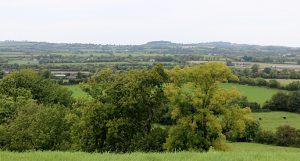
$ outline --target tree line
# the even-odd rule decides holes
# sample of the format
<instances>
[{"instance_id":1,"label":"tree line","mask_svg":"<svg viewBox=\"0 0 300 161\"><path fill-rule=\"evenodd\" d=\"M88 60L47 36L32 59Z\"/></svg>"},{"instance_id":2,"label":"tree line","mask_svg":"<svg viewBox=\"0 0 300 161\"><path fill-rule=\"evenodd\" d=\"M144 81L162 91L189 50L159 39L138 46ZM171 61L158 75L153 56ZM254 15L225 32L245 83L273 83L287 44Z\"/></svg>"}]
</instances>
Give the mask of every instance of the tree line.
<instances>
[{"instance_id":1,"label":"tree line","mask_svg":"<svg viewBox=\"0 0 300 161\"><path fill-rule=\"evenodd\" d=\"M249 117L250 108L241 105L239 92L235 90L226 90L219 88L219 82L230 79L238 79L224 63L213 62L199 65L166 69L160 64L148 69L134 69L126 71L120 71L108 68L100 70L90 77L86 83L81 84L83 90L90 95L93 99L72 99L72 93L65 88L29 69L18 70L4 77L0 82L0 148L4 150L20 151L35 150L74 150L94 152L171 151L189 150L206 151L212 148L219 150L227 150L226 140L240 140L249 141L253 140L254 132L253 127L260 126L253 118Z\"/></svg>"}]
</instances>

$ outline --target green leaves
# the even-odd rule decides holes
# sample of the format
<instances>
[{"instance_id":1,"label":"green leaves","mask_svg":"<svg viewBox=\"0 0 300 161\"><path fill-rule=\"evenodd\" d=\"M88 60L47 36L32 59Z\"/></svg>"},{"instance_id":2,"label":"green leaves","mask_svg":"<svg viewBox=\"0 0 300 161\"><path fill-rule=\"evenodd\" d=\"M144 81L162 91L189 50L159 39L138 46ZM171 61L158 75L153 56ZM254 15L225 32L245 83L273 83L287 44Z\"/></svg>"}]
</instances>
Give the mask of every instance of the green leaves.
<instances>
[{"instance_id":1,"label":"green leaves","mask_svg":"<svg viewBox=\"0 0 300 161\"><path fill-rule=\"evenodd\" d=\"M232 74L231 71L224 63L213 62L195 66L180 68L176 67L169 71L171 83L165 85L164 91L170 102L171 114L172 118L177 121L177 125L171 129L184 128L186 134L179 135L170 131L169 136L165 145L165 148L172 151L176 149L187 150L191 149L203 151L203 150L207 151L211 145L216 149L220 148L224 151L222 144L225 138L222 132L222 125L220 119L220 115L226 115L229 111L234 112L243 112L238 116L245 116L249 111L240 110L238 106L236 109L230 108L237 106L231 103L241 94L235 90L228 91L219 89L218 84L223 81L237 79L237 77ZM237 117L227 118L235 125L241 125L244 120L235 120ZM246 128L242 127L237 129L243 130ZM187 134L190 140L186 141ZM177 139L183 138L181 142Z\"/></svg>"},{"instance_id":2,"label":"green leaves","mask_svg":"<svg viewBox=\"0 0 300 161\"><path fill-rule=\"evenodd\" d=\"M24 97L28 99L32 98L36 100L40 103L47 104L61 104L67 106L68 106L72 103L71 92L70 92L65 88L46 79L39 75L34 71L29 69L23 69L12 73L4 78L4 79L0 81L0 93L14 98L15 99L18 97Z\"/></svg>"}]
</instances>

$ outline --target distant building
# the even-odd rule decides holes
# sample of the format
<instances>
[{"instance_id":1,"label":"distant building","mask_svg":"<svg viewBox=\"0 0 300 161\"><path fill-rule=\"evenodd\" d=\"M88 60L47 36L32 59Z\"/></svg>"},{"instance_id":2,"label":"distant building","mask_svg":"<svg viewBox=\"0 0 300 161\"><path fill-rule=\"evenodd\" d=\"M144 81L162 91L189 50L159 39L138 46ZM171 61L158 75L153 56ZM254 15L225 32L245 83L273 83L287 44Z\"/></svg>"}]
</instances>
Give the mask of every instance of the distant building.
<instances>
[{"instance_id":1,"label":"distant building","mask_svg":"<svg viewBox=\"0 0 300 161\"><path fill-rule=\"evenodd\" d=\"M155 59L151 59L148 61L152 62L155 62Z\"/></svg>"},{"instance_id":2,"label":"distant building","mask_svg":"<svg viewBox=\"0 0 300 161\"><path fill-rule=\"evenodd\" d=\"M67 76L64 74L54 74L53 76L57 78L65 78Z\"/></svg>"}]
</instances>

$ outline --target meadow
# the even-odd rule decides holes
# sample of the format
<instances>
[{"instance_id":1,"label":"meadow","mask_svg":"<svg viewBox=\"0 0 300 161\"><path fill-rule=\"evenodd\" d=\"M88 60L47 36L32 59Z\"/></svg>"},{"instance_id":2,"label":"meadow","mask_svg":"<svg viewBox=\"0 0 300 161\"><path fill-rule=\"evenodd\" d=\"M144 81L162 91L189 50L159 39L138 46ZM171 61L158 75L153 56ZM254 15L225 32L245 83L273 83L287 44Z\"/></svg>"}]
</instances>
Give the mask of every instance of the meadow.
<instances>
[{"instance_id":1,"label":"meadow","mask_svg":"<svg viewBox=\"0 0 300 161\"><path fill-rule=\"evenodd\" d=\"M278 89L273 89L265 87L261 87L244 85L229 83L222 83L220 86L225 89L236 88L239 92L240 90L241 94L247 97L249 101L254 102L256 102L262 105L268 100L275 94L280 91L283 91Z\"/></svg>"},{"instance_id":2,"label":"meadow","mask_svg":"<svg viewBox=\"0 0 300 161\"><path fill-rule=\"evenodd\" d=\"M73 92L72 96L75 98L89 98L90 96L80 88L80 85L66 85L65 87L69 88L67 89Z\"/></svg>"},{"instance_id":3,"label":"meadow","mask_svg":"<svg viewBox=\"0 0 300 161\"><path fill-rule=\"evenodd\" d=\"M221 152L212 150L206 153L194 152L185 152L163 153L144 153L138 152L121 154L107 153L95 153L73 152L43 152L39 151L35 152L26 152L22 153L10 152L4 151L0 152L0 160L3 161L141 161L139 160L148 161L212 161L216 161L220 160L225 161L254 161L252 160L261 161L291 161L298 160L300 156L300 149L298 148L282 147L269 145L265 145L252 143L229 143L231 150L227 152Z\"/></svg>"},{"instance_id":4,"label":"meadow","mask_svg":"<svg viewBox=\"0 0 300 161\"><path fill-rule=\"evenodd\" d=\"M275 131L277 127L281 126L282 125L289 125L297 129L300 129L300 114L293 113L287 112L259 112L257 113L253 113L251 114L255 119L259 121L262 129L267 130ZM282 118L285 117L286 117L286 119ZM261 120L258 119L261 118Z\"/></svg>"}]
</instances>

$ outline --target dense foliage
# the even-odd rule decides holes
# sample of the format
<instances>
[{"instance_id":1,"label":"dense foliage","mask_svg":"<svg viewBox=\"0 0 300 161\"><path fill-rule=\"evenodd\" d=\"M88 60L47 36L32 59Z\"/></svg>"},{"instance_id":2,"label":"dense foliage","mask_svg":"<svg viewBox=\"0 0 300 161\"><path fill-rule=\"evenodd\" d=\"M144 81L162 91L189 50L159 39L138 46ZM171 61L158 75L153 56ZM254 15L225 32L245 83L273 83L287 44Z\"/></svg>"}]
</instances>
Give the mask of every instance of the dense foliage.
<instances>
[{"instance_id":1,"label":"dense foliage","mask_svg":"<svg viewBox=\"0 0 300 161\"><path fill-rule=\"evenodd\" d=\"M299 112L300 110L300 91L297 91L288 93L280 92L272 96L271 100L267 101L263 108L265 109L269 109L275 111L282 111L295 112Z\"/></svg>"},{"instance_id":2,"label":"dense foliage","mask_svg":"<svg viewBox=\"0 0 300 161\"><path fill-rule=\"evenodd\" d=\"M165 69L160 65L147 69L120 71L109 69L100 70L81 86L93 99L81 99L73 100L70 93L64 88L48 79L46 74L42 76L31 70L26 69L17 71L5 77L0 83L0 149L19 151L34 150L79 150L91 152L104 152L163 151L186 150L207 151L211 148L226 150L225 139L248 141L252 140L259 125L248 116L250 110L240 97L239 93L233 89L229 91L220 89L218 84L223 81L236 78L223 63L208 63L201 65L181 68L177 67L170 70ZM159 124L162 116L171 119L172 125L166 127Z\"/></svg>"}]
</instances>

